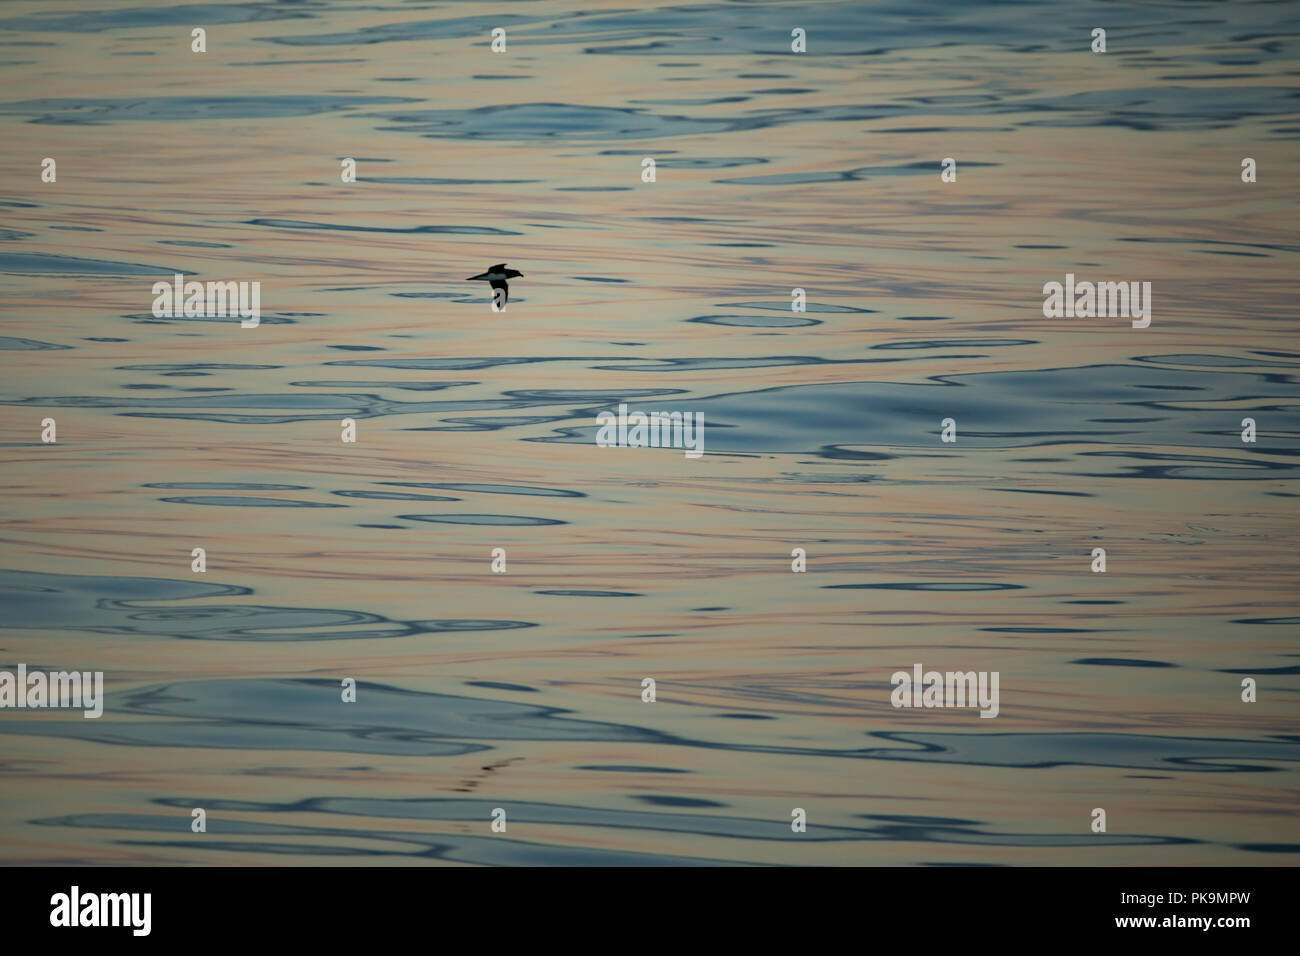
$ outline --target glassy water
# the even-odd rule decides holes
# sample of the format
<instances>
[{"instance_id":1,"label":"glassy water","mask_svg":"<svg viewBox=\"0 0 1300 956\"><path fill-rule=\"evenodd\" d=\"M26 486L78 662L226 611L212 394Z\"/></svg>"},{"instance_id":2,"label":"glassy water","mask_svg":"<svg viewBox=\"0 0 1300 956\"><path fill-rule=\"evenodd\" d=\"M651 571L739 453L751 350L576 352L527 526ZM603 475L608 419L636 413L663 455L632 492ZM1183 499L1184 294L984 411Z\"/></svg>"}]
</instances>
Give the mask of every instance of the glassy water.
<instances>
[{"instance_id":1,"label":"glassy water","mask_svg":"<svg viewBox=\"0 0 1300 956\"><path fill-rule=\"evenodd\" d=\"M0 3L0 287L2 299L0 666L104 671L108 700L98 721L67 711L0 710L0 859L7 863L616 864L1293 864L1299 856L1295 478L1300 432L1297 339L1297 7L1270 3L710 3L634 8L571 2L169 5L60 1ZM704 414L704 452L596 447L596 414L619 405ZM261 321L153 316L151 286L174 275L261 283ZM891 674L923 668L1000 673L1000 711L893 708ZM1043 317L1044 282L1150 281L1152 319ZM503 260L523 272L501 314L472 276ZM207 834L190 832L192 808L207 810ZM191 28L207 29L207 52L191 53ZM1258 182L1241 182L1242 157L1257 160ZM793 28L807 30L807 54L790 52ZM942 158L957 159L957 182L940 181ZM57 420L57 444L41 442L42 419Z\"/></svg>"}]
</instances>

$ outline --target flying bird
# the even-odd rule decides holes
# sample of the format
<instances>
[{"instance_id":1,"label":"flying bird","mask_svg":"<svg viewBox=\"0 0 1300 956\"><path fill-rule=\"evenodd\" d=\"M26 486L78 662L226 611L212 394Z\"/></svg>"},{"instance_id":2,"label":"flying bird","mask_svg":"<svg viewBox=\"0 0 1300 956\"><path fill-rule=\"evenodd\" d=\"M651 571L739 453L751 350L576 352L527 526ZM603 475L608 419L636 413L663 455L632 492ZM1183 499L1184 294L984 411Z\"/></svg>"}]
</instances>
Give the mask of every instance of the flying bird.
<instances>
[{"instance_id":1,"label":"flying bird","mask_svg":"<svg viewBox=\"0 0 1300 956\"><path fill-rule=\"evenodd\" d=\"M507 268L505 263L490 266L486 272L469 278L465 281L484 280L488 281L494 293L494 304L496 290L500 289L502 294L499 308L503 310L508 300L509 293L508 278L517 277L523 277L523 273L516 270Z\"/></svg>"}]
</instances>

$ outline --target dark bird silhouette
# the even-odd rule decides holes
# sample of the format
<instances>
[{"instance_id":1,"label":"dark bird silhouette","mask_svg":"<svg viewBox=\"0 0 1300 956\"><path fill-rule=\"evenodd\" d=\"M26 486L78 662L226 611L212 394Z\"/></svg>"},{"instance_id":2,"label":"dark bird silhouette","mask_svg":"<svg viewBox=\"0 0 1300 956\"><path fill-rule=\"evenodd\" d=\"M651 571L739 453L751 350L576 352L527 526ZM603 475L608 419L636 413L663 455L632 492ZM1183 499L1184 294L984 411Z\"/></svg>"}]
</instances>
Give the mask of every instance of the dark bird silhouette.
<instances>
[{"instance_id":1,"label":"dark bird silhouette","mask_svg":"<svg viewBox=\"0 0 1300 956\"><path fill-rule=\"evenodd\" d=\"M487 271L477 276L470 277L465 281L484 280L488 281L495 294L495 290L500 289L503 293L500 308L503 309L508 301L509 289L507 279L514 277L523 277L523 273L516 270L507 268L505 263L491 265Z\"/></svg>"}]
</instances>

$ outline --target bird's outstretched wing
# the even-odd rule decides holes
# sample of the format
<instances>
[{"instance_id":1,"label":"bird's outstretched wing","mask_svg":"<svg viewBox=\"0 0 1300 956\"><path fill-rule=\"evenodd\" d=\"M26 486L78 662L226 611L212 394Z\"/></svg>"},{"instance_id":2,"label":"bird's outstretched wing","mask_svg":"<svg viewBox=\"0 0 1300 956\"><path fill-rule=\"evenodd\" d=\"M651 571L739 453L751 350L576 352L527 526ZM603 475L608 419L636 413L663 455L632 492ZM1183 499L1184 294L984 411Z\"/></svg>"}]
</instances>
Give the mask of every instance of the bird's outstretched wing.
<instances>
[{"instance_id":1,"label":"bird's outstretched wing","mask_svg":"<svg viewBox=\"0 0 1300 956\"><path fill-rule=\"evenodd\" d=\"M490 272L504 272L507 267L505 263L501 263L492 265L489 269Z\"/></svg>"},{"instance_id":2,"label":"bird's outstretched wing","mask_svg":"<svg viewBox=\"0 0 1300 956\"><path fill-rule=\"evenodd\" d=\"M490 285L494 292L495 299L495 290L499 289L503 291L500 307L504 308L508 301L508 283L503 280L491 280ZM497 267L493 266L493 272Z\"/></svg>"}]
</instances>

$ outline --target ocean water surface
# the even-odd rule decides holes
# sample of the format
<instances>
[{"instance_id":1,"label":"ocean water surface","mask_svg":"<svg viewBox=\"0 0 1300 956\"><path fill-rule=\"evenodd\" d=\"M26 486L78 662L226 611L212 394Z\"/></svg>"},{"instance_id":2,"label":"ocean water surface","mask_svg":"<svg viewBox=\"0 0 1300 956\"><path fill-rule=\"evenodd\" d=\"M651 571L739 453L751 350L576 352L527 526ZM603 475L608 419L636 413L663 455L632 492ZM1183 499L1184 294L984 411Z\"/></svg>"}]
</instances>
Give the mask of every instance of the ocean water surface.
<instances>
[{"instance_id":1,"label":"ocean water surface","mask_svg":"<svg viewBox=\"0 0 1300 956\"><path fill-rule=\"evenodd\" d=\"M1299 7L1274 3L689 2L627 7L559 0L504 4L13 0L0 4L0 668L104 671L105 712L0 710L0 861L6 864L1113 865L1294 865L1300 861L1300 612L1296 604L1300 442ZM704 413L704 453L596 446L596 414L618 407ZM893 708L891 674L924 668L1000 673L1000 711ZM260 281L262 320L154 316L151 286L180 272L201 281ZM1079 280L1151 282L1151 320L1043 317L1043 283ZM504 313L468 277L500 261L520 270ZM190 832L192 808L207 810L207 834ZM207 52L191 53L191 28L207 29ZM790 52L791 29L807 31L807 54ZM1106 54L1089 50L1096 26L1108 29Z\"/></svg>"}]
</instances>

